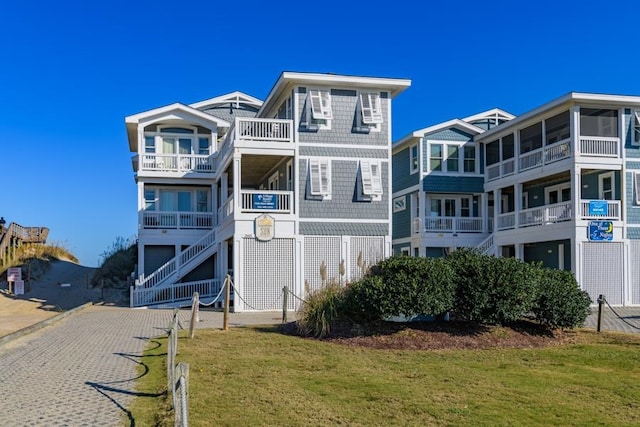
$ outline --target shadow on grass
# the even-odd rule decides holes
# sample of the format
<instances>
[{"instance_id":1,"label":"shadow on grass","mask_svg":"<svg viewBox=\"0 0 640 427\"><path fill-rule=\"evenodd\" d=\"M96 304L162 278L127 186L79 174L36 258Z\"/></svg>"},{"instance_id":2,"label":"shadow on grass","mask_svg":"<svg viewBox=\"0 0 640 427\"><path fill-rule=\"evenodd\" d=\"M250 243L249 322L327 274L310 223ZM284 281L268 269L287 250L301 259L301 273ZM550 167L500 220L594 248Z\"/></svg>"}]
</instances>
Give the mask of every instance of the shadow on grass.
<instances>
[{"instance_id":1,"label":"shadow on grass","mask_svg":"<svg viewBox=\"0 0 640 427\"><path fill-rule=\"evenodd\" d=\"M142 359L153 357L166 357L167 353L149 354L163 345L158 340L151 340L154 346L146 351L147 354L139 354L113 353L135 363L142 367L142 373L134 377L124 380L105 383L100 383L88 381L85 383L113 403L126 417L129 421L129 426L135 426L135 420L131 411L118 401L117 396L126 396L156 398L167 396L167 391L163 391L158 393L153 393L138 391L133 391L132 388L118 387L118 384L133 386L134 382L145 376L149 373L149 367ZM113 393L117 397L112 397L109 393ZM135 337L141 339L147 339L140 337Z\"/></svg>"}]
</instances>

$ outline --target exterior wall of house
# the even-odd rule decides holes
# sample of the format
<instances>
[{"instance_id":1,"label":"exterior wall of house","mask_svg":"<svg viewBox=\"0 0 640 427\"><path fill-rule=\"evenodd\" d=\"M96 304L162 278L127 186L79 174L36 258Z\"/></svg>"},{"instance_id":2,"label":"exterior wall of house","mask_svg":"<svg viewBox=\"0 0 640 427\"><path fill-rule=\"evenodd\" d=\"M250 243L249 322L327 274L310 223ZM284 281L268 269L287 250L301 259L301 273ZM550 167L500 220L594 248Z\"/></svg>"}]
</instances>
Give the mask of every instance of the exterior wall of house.
<instances>
[{"instance_id":1,"label":"exterior wall of house","mask_svg":"<svg viewBox=\"0 0 640 427\"><path fill-rule=\"evenodd\" d=\"M420 173L417 172L412 174L410 172L410 154L411 144L407 148L400 151L393 155L392 160L392 184L394 193L418 184L420 180Z\"/></svg>"},{"instance_id":2,"label":"exterior wall of house","mask_svg":"<svg viewBox=\"0 0 640 427\"><path fill-rule=\"evenodd\" d=\"M545 267L550 268L558 269L561 267L560 262L561 255L563 259L563 270L571 270L571 240L566 240L539 242L524 245L523 256L524 261L529 262L542 262ZM562 248L563 254L559 253L561 246Z\"/></svg>"}]
</instances>

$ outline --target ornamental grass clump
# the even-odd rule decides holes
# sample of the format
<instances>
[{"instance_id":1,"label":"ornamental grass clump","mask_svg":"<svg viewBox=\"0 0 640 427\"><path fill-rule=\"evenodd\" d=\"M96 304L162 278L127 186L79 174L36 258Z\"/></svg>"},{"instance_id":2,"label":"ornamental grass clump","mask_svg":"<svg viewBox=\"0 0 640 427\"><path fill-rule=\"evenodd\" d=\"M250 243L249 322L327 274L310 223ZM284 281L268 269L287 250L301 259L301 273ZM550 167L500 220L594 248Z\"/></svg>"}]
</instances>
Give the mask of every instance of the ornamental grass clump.
<instances>
[{"instance_id":1,"label":"ornamental grass clump","mask_svg":"<svg viewBox=\"0 0 640 427\"><path fill-rule=\"evenodd\" d=\"M306 336L314 336L318 338L322 338L330 334L332 328L339 319L344 297L345 289L336 280L329 280L326 285L318 290L309 293L299 309L297 325L300 334Z\"/></svg>"}]
</instances>

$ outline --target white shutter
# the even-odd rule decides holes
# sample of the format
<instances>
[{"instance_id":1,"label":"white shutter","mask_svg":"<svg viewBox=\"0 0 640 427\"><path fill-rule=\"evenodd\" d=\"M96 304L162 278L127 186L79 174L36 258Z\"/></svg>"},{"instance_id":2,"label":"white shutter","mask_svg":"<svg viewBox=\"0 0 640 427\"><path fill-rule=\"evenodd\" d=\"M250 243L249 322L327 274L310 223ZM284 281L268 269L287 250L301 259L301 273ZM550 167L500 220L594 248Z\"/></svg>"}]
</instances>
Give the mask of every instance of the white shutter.
<instances>
[{"instance_id":1,"label":"white shutter","mask_svg":"<svg viewBox=\"0 0 640 427\"><path fill-rule=\"evenodd\" d=\"M320 195L325 196L330 195L331 182L330 181L330 174L329 159L309 159L310 183L310 191L311 195Z\"/></svg>"},{"instance_id":2,"label":"white shutter","mask_svg":"<svg viewBox=\"0 0 640 427\"><path fill-rule=\"evenodd\" d=\"M635 172L635 200L637 205L640 205L640 172Z\"/></svg>"},{"instance_id":3,"label":"white shutter","mask_svg":"<svg viewBox=\"0 0 640 427\"><path fill-rule=\"evenodd\" d=\"M364 161L364 160L360 162L360 167L362 186L362 191L364 195L371 195L373 192L373 187L371 170L369 161Z\"/></svg>"},{"instance_id":4,"label":"white shutter","mask_svg":"<svg viewBox=\"0 0 640 427\"><path fill-rule=\"evenodd\" d=\"M375 162L370 165L371 169L372 185L372 190L373 194L377 195L381 195L383 192L382 186L381 171L381 166L379 162Z\"/></svg>"},{"instance_id":5,"label":"white shutter","mask_svg":"<svg viewBox=\"0 0 640 427\"><path fill-rule=\"evenodd\" d=\"M310 90L309 93L313 119L320 120L328 120L332 119L332 114L330 93L328 91Z\"/></svg>"},{"instance_id":6,"label":"white shutter","mask_svg":"<svg viewBox=\"0 0 640 427\"><path fill-rule=\"evenodd\" d=\"M634 135L632 142L636 144L640 144L640 111L635 111Z\"/></svg>"},{"instance_id":7,"label":"white shutter","mask_svg":"<svg viewBox=\"0 0 640 427\"><path fill-rule=\"evenodd\" d=\"M380 98L378 93L360 93L360 101L362 116L362 122L365 124L377 124L383 122L383 117L382 115Z\"/></svg>"}]
</instances>

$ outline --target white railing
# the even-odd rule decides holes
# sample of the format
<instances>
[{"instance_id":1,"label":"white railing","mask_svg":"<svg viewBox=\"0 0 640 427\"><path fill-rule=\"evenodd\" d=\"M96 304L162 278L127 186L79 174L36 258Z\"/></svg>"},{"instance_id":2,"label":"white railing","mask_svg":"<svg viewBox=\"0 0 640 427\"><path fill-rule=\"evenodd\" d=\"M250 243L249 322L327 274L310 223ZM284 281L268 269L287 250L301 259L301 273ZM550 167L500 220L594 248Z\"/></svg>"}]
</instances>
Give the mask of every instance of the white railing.
<instances>
[{"instance_id":1,"label":"white railing","mask_svg":"<svg viewBox=\"0 0 640 427\"><path fill-rule=\"evenodd\" d=\"M428 217L424 219L425 226L424 229L427 232L449 232L472 233L483 232L483 218L477 217Z\"/></svg>"},{"instance_id":2,"label":"white railing","mask_svg":"<svg viewBox=\"0 0 640 427\"><path fill-rule=\"evenodd\" d=\"M218 223L221 224L228 218L233 216L234 210L234 201L233 197L229 197L219 209L218 212Z\"/></svg>"},{"instance_id":3,"label":"white railing","mask_svg":"<svg viewBox=\"0 0 640 427\"><path fill-rule=\"evenodd\" d=\"M140 162L139 166L140 170L149 171L174 172L189 172L206 173L210 174L215 172L215 156L209 155L166 154L145 153L140 155Z\"/></svg>"},{"instance_id":4,"label":"white railing","mask_svg":"<svg viewBox=\"0 0 640 427\"><path fill-rule=\"evenodd\" d=\"M569 138L544 147L544 156L543 160L544 164L548 164L557 161L570 157L571 153L571 147L570 140Z\"/></svg>"},{"instance_id":5,"label":"white railing","mask_svg":"<svg viewBox=\"0 0 640 427\"><path fill-rule=\"evenodd\" d=\"M161 284L174 274L179 272L179 269L199 255L214 244L216 235L215 230L212 230L195 243L179 253L176 257L172 258L147 277L141 276L136 288L151 288Z\"/></svg>"},{"instance_id":6,"label":"white railing","mask_svg":"<svg viewBox=\"0 0 640 427\"><path fill-rule=\"evenodd\" d=\"M540 166L543 164L543 150L544 149L540 148L523 154L519 156L519 171L525 170Z\"/></svg>"},{"instance_id":7,"label":"white railing","mask_svg":"<svg viewBox=\"0 0 640 427\"><path fill-rule=\"evenodd\" d=\"M153 288L131 287L130 292L131 299L129 304L133 307L137 307L145 305L151 305L173 303L183 301L190 301L194 292L198 292L200 299L204 298L217 296L221 288L221 279L210 279L208 280L170 284Z\"/></svg>"},{"instance_id":8,"label":"white railing","mask_svg":"<svg viewBox=\"0 0 640 427\"><path fill-rule=\"evenodd\" d=\"M503 161L502 166L502 175L505 176L513 174L515 171L515 160L513 158Z\"/></svg>"},{"instance_id":9,"label":"white railing","mask_svg":"<svg viewBox=\"0 0 640 427\"><path fill-rule=\"evenodd\" d=\"M284 213L293 213L292 203L293 199L293 192L289 191L255 190L241 190L242 203L241 210L243 212L261 212Z\"/></svg>"},{"instance_id":10,"label":"white railing","mask_svg":"<svg viewBox=\"0 0 640 427\"><path fill-rule=\"evenodd\" d=\"M484 240L478 245L476 247L482 254L486 254L490 253L491 249L494 248L494 234L491 234Z\"/></svg>"},{"instance_id":11,"label":"white railing","mask_svg":"<svg viewBox=\"0 0 640 427\"><path fill-rule=\"evenodd\" d=\"M580 214L582 219L602 219L621 220L621 201L617 200L613 200L601 201L606 203L606 205L602 211L596 212L590 212L591 200L581 200L580 202L581 210Z\"/></svg>"},{"instance_id":12,"label":"white railing","mask_svg":"<svg viewBox=\"0 0 640 427\"><path fill-rule=\"evenodd\" d=\"M580 153L584 155L600 157L619 157L620 138L616 137L580 136Z\"/></svg>"},{"instance_id":13,"label":"white railing","mask_svg":"<svg viewBox=\"0 0 640 427\"><path fill-rule=\"evenodd\" d=\"M143 227L146 229L210 229L216 225L214 216L212 212L171 212L143 211Z\"/></svg>"},{"instance_id":14,"label":"white railing","mask_svg":"<svg viewBox=\"0 0 640 427\"><path fill-rule=\"evenodd\" d=\"M236 118L235 126L236 130L236 136L238 140L266 141L293 142L293 124L292 120L273 119L243 118Z\"/></svg>"},{"instance_id":15,"label":"white railing","mask_svg":"<svg viewBox=\"0 0 640 427\"><path fill-rule=\"evenodd\" d=\"M571 202L564 202L556 204L543 206L521 210L519 213L519 227L526 227L566 221L570 220L572 218L571 209Z\"/></svg>"},{"instance_id":16,"label":"white railing","mask_svg":"<svg viewBox=\"0 0 640 427\"><path fill-rule=\"evenodd\" d=\"M501 165L499 164L495 164L493 165L487 166L487 178L488 180L492 180L500 177L500 169Z\"/></svg>"},{"instance_id":17,"label":"white railing","mask_svg":"<svg viewBox=\"0 0 640 427\"><path fill-rule=\"evenodd\" d=\"M515 227L515 212L508 212L510 213L506 213L498 215L497 220L497 230L503 230L513 228Z\"/></svg>"}]
</instances>

